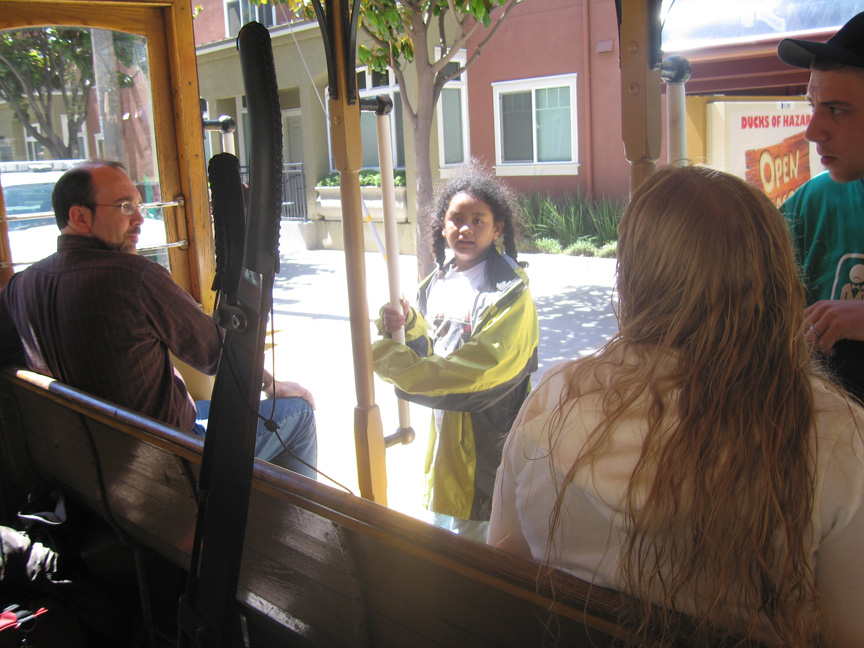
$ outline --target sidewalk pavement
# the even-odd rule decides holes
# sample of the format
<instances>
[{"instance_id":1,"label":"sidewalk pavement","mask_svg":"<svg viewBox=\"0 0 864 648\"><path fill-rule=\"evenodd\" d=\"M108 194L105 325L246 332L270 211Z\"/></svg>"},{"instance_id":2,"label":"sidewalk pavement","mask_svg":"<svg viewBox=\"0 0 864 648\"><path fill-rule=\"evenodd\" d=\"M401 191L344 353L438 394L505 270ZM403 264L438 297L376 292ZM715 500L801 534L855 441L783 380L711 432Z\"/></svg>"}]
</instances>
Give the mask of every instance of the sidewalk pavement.
<instances>
[{"instance_id":1,"label":"sidewalk pavement","mask_svg":"<svg viewBox=\"0 0 864 648\"><path fill-rule=\"evenodd\" d=\"M316 417L319 439L319 470L359 495L354 451L353 422L356 403L344 252L337 250L289 250L281 252L281 267L274 289L276 377L297 382L311 390L317 403ZM519 261L528 261L527 271L540 325L539 369L532 378L535 385L545 369L560 361L588 353L599 347L618 330L612 306L615 260L540 254L520 254ZM424 518L422 503L424 459L431 416L430 409L411 403L410 416L417 438L408 446L398 445L387 449L388 506L407 514ZM389 299L386 264L379 253L366 253L367 302L369 307L371 340L377 339L374 321L380 308ZM379 407L385 436L398 429L398 405L392 387L375 376L374 381L375 402ZM416 256L400 256L401 290L413 305L416 291ZM323 476L318 481L329 483Z\"/></svg>"}]
</instances>

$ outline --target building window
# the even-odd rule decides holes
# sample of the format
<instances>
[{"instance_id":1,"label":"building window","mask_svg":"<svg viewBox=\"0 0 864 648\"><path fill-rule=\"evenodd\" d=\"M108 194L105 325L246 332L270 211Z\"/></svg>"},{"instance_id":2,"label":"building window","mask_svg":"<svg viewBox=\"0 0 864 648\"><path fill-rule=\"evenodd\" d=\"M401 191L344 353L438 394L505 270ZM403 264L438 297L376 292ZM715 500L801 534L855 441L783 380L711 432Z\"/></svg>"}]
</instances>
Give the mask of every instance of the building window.
<instances>
[{"instance_id":1,"label":"building window","mask_svg":"<svg viewBox=\"0 0 864 648\"><path fill-rule=\"evenodd\" d=\"M277 20L275 3L255 4L250 0L225 0L224 4L226 17L227 37L232 38L236 37L241 27L252 21L256 21L269 28L275 25L288 22L287 18L281 21Z\"/></svg>"},{"instance_id":2,"label":"building window","mask_svg":"<svg viewBox=\"0 0 864 648\"><path fill-rule=\"evenodd\" d=\"M106 156L105 151L105 147L104 136L101 132L94 134L95 143L97 152L96 157L103 160Z\"/></svg>"},{"instance_id":3,"label":"building window","mask_svg":"<svg viewBox=\"0 0 864 648\"><path fill-rule=\"evenodd\" d=\"M578 173L578 158L576 108L576 75L557 76L493 83L495 135L496 139L496 170L499 175L572 175Z\"/></svg>"},{"instance_id":4,"label":"building window","mask_svg":"<svg viewBox=\"0 0 864 648\"><path fill-rule=\"evenodd\" d=\"M405 154L403 120L403 111L398 84L389 69L383 72L372 71L364 67L357 70L357 89L360 97L372 97L380 95L386 95L390 97L393 103L393 109L390 114L390 122L393 162L394 168L405 168ZM360 111L361 125L362 157L361 164L363 168L380 168L378 149L377 119L374 113L366 111ZM332 158L332 146L331 149L331 168L336 168ZM328 128L328 139L331 134Z\"/></svg>"},{"instance_id":5,"label":"building window","mask_svg":"<svg viewBox=\"0 0 864 648\"><path fill-rule=\"evenodd\" d=\"M442 90L438 105L437 116L439 139L439 159L443 177L449 176L448 168L465 162L470 154L468 129L467 82L467 72L463 71L460 75L448 82ZM445 74L453 73L466 62L466 55L464 50L457 53L452 61L445 66ZM436 57L440 57L440 48L436 48Z\"/></svg>"},{"instance_id":6,"label":"building window","mask_svg":"<svg viewBox=\"0 0 864 648\"><path fill-rule=\"evenodd\" d=\"M45 159L45 155L44 148L40 142L34 137L28 134L25 137L25 141L27 153L27 161L36 161ZM38 124L30 124L37 131L41 133L41 130Z\"/></svg>"}]
</instances>

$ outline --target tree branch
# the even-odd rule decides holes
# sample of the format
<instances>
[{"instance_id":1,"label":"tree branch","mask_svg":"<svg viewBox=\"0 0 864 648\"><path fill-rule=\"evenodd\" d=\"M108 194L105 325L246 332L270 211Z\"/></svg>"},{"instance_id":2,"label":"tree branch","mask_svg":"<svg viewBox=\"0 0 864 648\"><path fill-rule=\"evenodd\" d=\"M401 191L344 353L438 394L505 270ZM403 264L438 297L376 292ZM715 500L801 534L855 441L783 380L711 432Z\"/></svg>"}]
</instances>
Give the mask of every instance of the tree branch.
<instances>
[{"instance_id":1,"label":"tree branch","mask_svg":"<svg viewBox=\"0 0 864 648\"><path fill-rule=\"evenodd\" d=\"M435 0L430 0L427 6L424 18L424 23L429 25L434 17L434 12Z\"/></svg>"},{"instance_id":2,"label":"tree branch","mask_svg":"<svg viewBox=\"0 0 864 648\"><path fill-rule=\"evenodd\" d=\"M445 14L443 11L438 17L438 23L439 41L441 46L442 56L447 53L446 35L445 24Z\"/></svg>"},{"instance_id":3,"label":"tree branch","mask_svg":"<svg viewBox=\"0 0 864 648\"><path fill-rule=\"evenodd\" d=\"M5 64L7 68L16 78L21 85L22 90L26 90L30 85L28 81L22 77L15 66L0 52L0 60ZM26 92L23 94L27 94Z\"/></svg>"},{"instance_id":4,"label":"tree branch","mask_svg":"<svg viewBox=\"0 0 864 648\"><path fill-rule=\"evenodd\" d=\"M407 86L405 80L403 71L398 68L392 68L400 89L400 96L403 106L403 116L407 115L412 127L412 131L416 128L417 120L417 114L414 108L411 106L407 91Z\"/></svg>"},{"instance_id":5,"label":"tree branch","mask_svg":"<svg viewBox=\"0 0 864 648\"><path fill-rule=\"evenodd\" d=\"M457 25L462 26L467 15L460 15L460 13L456 8L454 0L447 0L449 10L453 16L453 18Z\"/></svg>"},{"instance_id":6,"label":"tree branch","mask_svg":"<svg viewBox=\"0 0 864 648\"><path fill-rule=\"evenodd\" d=\"M372 40L375 45L383 49L389 50L389 43L371 31L369 29L365 24L361 24L361 28L366 35Z\"/></svg>"}]
</instances>

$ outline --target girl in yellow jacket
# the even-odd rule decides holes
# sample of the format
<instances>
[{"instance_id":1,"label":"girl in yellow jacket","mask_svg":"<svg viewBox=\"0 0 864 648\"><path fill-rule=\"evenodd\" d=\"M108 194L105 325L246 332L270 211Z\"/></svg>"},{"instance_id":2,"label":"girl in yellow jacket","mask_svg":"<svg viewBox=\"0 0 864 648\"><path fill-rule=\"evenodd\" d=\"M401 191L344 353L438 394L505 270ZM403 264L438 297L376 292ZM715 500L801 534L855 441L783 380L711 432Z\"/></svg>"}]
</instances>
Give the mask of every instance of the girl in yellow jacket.
<instances>
[{"instance_id":1,"label":"girl in yellow jacket","mask_svg":"<svg viewBox=\"0 0 864 648\"><path fill-rule=\"evenodd\" d=\"M434 408L426 462L426 503L437 525L485 542L495 478L505 437L530 389L530 375L537 369L538 321L525 272L516 262L515 238L518 207L509 189L487 171L470 163L438 189L430 220L430 245L439 267L420 284L416 308L403 301L401 312L386 305L378 322L379 332L386 337L373 344L374 369L381 378L395 385L398 397ZM405 325L405 346L391 339L388 335ZM453 258L445 263L445 242L453 252ZM505 253L499 252L495 244L502 239Z\"/></svg>"}]
</instances>

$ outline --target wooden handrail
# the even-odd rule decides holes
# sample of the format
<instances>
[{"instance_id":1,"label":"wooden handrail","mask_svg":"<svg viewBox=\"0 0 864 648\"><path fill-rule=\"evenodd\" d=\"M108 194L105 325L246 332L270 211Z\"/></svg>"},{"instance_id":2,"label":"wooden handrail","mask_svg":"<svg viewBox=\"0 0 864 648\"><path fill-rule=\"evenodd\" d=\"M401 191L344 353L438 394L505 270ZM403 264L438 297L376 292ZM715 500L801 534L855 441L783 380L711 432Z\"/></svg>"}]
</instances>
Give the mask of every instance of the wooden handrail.
<instances>
[{"instance_id":1,"label":"wooden handrail","mask_svg":"<svg viewBox=\"0 0 864 648\"><path fill-rule=\"evenodd\" d=\"M297 547L285 547L297 533L303 533L303 517L337 531L322 536L342 546L340 557L311 572L343 572L347 562L374 561L367 571L386 573L393 565L379 563L393 560L424 566L443 582L473 583L508 604L533 611L527 616L542 626L551 619L568 633L579 627L594 637L613 637L627 645L643 645L622 624L622 611L632 609L633 599L616 591L598 587L558 570L541 576L541 566L457 535L303 476L256 459L254 468L252 507L244 557L246 581L242 577L238 597L247 604L264 596L249 574L269 573L269 566L256 564L261 560L279 560L281 577L271 588L297 588L290 576L290 560L312 561L321 559L320 550L311 545L305 558L296 555ZM5 392L22 390L38 398L17 399L25 436L34 436L26 429L28 416L44 422L48 403L54 403L89 420L122 434L127 443L140 443L167 454L167 461L174 457L188 460L194 469L200 467L202 443L199 438L107 402L55 380L20 368L0 367L0 387ZM188 557L189 544L183 540L167 549L158 542L152 547L177 563L178 555ZM352 574L356 587L370 599L359 602L382 614L362 578ZM189 522L189 530L175 529L175 542L191 533L195 503L189 503L189 512L177 519ZM109 514L122 526L131 523L122 517L131 513L108 500L103 506L116 506ZM692 628L692 621L682 615L671 615L684 629ZM429 627L449 627L447 619L430 619ZM152 476L154 486L165 487L166 481L156 474ZM100 452L106 441L96 438L93 451ZM329 589L327 585L313 588L317 596ZM117 485L108 482L106 499L112 500L111 489ZM149 451L132 451L145 461ZM686 635L676 645L693 645ZM143 511L135 510L132 517L140 518ZM183 479L174 480L175 487L181 487ZM262 528L272 537L260 537ZM456 589L447 596L461 597ZM99 461L109 466L110 456ZM430 598L428 607L439 603ZM146 464L137 469L146 474ZM40 413L23 411L30 407ZM418 593L421 598L435 594ZM53 476L42 474L50 482Z\"/></svg>"}]
</instances>

